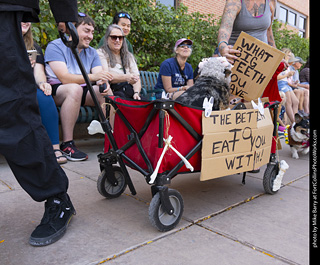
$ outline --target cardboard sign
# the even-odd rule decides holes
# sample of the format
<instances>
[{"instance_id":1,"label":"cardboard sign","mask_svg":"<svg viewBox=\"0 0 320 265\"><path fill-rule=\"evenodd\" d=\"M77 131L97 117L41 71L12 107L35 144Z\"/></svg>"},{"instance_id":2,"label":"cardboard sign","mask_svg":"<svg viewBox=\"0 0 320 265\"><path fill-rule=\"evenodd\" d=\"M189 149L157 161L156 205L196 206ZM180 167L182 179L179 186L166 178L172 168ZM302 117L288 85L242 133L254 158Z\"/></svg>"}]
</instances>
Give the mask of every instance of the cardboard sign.
<instances>
[{"instance_id":1,"label":"cardboard sign","mask_svg":"<svg viewBox=\"0 0 320 265\"><path fill-rule=\"evenodd\" d=\"M273 125L269 109L265 109L264 116L257 110L247 109L245 110L213 111L209 118L202 117L203 135L201 173L200 180L202 181L252 170L257 168L269 162L273 129Z\"/></svg>"},{"instance_id":2,"label":"cardboard sign","mask_svg":"<svg viewBox=\"0 0 320 265\"><path fill-rule=\"evenodd\" d=\"M233 47L233 48L240 51L239 59L235 61L231 77L230 90L233 95L243 98L248 101L259 98L268 84L284 56L284 53L269 45L251 36L242 31Z\"/></svg>"}]
</instances>

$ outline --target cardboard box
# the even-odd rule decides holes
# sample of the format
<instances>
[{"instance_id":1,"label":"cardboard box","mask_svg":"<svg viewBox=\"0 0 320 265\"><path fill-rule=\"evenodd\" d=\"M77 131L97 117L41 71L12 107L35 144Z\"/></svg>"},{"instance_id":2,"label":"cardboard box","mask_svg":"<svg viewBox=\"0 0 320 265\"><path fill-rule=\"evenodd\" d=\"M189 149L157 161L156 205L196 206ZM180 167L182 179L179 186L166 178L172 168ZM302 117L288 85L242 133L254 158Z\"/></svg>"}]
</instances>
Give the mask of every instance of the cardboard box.
<instances>
[{"instance_id":1,"label":"cardboard box","mask_svg":"<svg viewBox=\"0 0 320 265\"><path fill-rule=\"evenodd\" d=\"M213 111L210 117L207 118L203 116L202 120L203 132L202 159L200 180L203 181L233 174L249 171L260 167L268 163L270 158L271 144L273 129L273 125L269 109L265 109L263 116L258 110L247 109L245 110Z\"/></svg>"},{"instance_id":2,"label":"cardboard box","mask_svg":"<svg viewBox=\"0 0 320 265\"><path fill-rule=\"evenodd\" d=\"M248 101L259 98L268 84L284 56L284 53L277 49L251 36L242 31L233 47L233 48L240 51L239 59L235 61L232 71L230 87L231 93Z\"/></svg>"}]
</instances>

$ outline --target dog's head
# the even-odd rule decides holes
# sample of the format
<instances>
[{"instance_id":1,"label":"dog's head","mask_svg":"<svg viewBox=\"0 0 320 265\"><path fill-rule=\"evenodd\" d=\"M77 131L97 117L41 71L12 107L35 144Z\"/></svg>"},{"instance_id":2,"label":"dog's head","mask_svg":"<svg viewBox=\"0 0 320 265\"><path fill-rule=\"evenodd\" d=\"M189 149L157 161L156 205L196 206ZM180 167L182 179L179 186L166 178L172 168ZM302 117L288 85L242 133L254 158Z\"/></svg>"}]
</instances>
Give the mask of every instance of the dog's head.
<instances>
[{"instance_id":1,"label":"dog's head","mask_svg":"<svg viewBox=\"0 0 320 265\"><path fill-rule=\"evenodd\" d=\"M304 116L299 113L296 113L295 116L295 121L293 125L292 126L295 132L297 137L302 140L306 140L309 139L309 132L310 128L309 121L309 116Z\"/></svg>"},{"instance_id":2,"label":"dog's head","mask_svg":"<svg viewBox=\"0 0 320 265\"><path fill-rule=\"evenodd\" d=\"M210 57L212 58L207 58L202 60L199 64L199 70L200 76L212 76L217 78L222 81L227 82L225 83L229 84L231 80L231 70L233 66L229 63L225 57Z\"/></svg>"}]
</instances>

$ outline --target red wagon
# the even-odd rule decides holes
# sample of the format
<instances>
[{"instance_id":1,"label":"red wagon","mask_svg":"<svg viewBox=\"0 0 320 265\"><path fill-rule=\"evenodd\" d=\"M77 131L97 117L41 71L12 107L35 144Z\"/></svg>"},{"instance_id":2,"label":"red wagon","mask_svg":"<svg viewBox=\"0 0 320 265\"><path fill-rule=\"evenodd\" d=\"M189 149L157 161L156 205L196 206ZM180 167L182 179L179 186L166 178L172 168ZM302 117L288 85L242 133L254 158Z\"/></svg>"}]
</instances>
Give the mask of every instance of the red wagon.
<instances>
[{"instance_id":1,"label":"red wagon","mask_svg":"<svg viewBox=\"0 0 320 265\"><path fill-rule=\"evenodd\" d=\"M173 141L169 144L194 166L194 171L200 171L201 167L202 127L202 115L203 109L186 106L170 100L141 101L131 100L125 100L118 97L106 97L107 102L112 105L116 112L115 116L114 131L105 116L98 101L87 74L80 59L77 48L78 40L77 32L73 24L68 21L67 26L70 31L71 39L66 34L59 33L66 46L70 47L78 63L98 112L101 125L107 137L106 146L106 152L98 155L101 172L98 179L98 191L107 198L112 198L120 196L128 186L132 194L137 194L127 169L128 166L140 172L144 177L147 183L151 185L152 198L149 208L149 218L153 226L162 231L168 231L174 228L180 221L184 206L182 197L178 191L166 187L178 173L189 172L180 156L170 148L165 155L161 164L157 165L164 148L164 137L173 136ZM276 123L278 107L278 103L268 106L274 110L273 122L274 126L271 153L269 162L263 178L263 183L266 193L274 194L273 183L279 170L279 163L276 158ZM243 182L245 177L244 171Z\"/></svg>"},{"instance_id":2,"label":"red wagon","mask_svg":"<svg viewBox=\"0 0 320 265\"><path fill-rule=\"evenodd\" d=\"M179 222L183 212L183 198L177 190L170 189L166 187L177 174L189 172L180 156L171 148L166 152L160 165L156 167L164 149L165 143L163 139L167 139L169 135L174 137L171 144L181 155L187 159L194 168L194 172L199 172L201 168L202 124L202 115L203 109L188 106L169 100L142 101L128 100L117 97L107 97L107 102L112 105L116 112L115 117L114 130L112 131L110 125L106 132L105 153L98 155L101 171L98 181L98 191L107 198L112 198L120 196L128 185L132 195L137 194L126 167L127 166L140 172L144 177L147 183L151 185L152 198L149 208L149 217L151 224L161 231L168 231L175 227ZM264 175L263 182L266 193L276 193L272 190L273 182L278 172L278 165L275 154L275 148L272 148L270 160ZM151 176L157 167L156 179L152 181ZM277 111L278 104L272 104L271 108ZM274 147L276 142L272 142Z\"/></svg>"}]
</instances>

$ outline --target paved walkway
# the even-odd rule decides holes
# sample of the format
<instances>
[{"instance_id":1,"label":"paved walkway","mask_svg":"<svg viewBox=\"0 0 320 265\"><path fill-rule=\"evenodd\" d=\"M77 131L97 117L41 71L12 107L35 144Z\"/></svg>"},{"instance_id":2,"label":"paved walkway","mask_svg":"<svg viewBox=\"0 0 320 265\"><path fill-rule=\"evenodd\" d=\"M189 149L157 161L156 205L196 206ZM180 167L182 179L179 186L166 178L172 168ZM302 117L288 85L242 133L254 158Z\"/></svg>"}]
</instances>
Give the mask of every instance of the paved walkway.
<instances>
[{"instance_id":1,"label":"paved walkway","mask_svg":"<svg viewBox=\"0 0 320 265\"><path fill-rule=\"evenodd\" d=\"M27 244L30 234L41 219L44 209L43 204L34 202L19 186L3 158L0 158L0 264L122 264L160 264L184 264L246 264L309 264L309 156L303 156L298 160L293 160L290 156L290 151L287 145L279 152L280 159L285 159L291 168L286 172L283 182L284 186L274 195L265 195L262 184L263 168L259 174L248 174L246 185L241 185L241 175L234 175L204 182L199 182L199 173L177 176L170 186L182 194L184 201L184 214L176 229L165 233L159 232L150 225L148 218L148 205L151 199L150 187L139 173L129 170L137 191L137 196L131 196L128 189L117 199L107 200L98 193L96 185L99 169L96 155L102 151L103 139L77 141L78 148L89 154L89 160L84 162L69 162L63 166L70 180L69 192L77 212L71 223L65 236L59 241L47 247L35 248Z\"/></svg>"}]
</instances>

